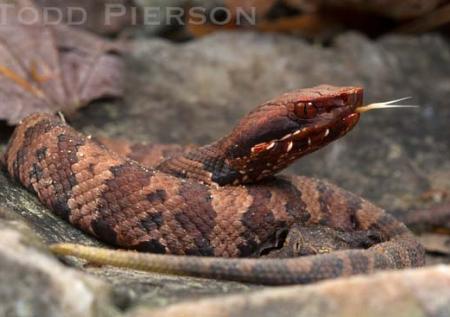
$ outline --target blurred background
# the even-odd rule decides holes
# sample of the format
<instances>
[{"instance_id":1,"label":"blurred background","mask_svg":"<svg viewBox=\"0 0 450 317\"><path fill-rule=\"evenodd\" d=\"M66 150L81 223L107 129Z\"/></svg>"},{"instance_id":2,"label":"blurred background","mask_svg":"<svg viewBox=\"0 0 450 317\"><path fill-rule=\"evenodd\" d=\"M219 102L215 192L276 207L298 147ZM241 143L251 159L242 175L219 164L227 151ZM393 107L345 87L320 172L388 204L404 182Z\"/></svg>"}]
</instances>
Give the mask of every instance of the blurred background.
<instances>
[{"instance_id":1,"label":"blurred background","mask_svg":"<svg viewBox=\"0 0 450 317\"><path fill-rule=\"evenodd\" d=\"M389 33L417 34L432 31L448 33L449 8L447 0L366 0L245 0L213 0L209 1L193 0L103 0L96 1L81 0L36 0L39 6L49 9L54 16L57 9L61 9L59 13L65 21L99 34L113 36L118 34L131 25L137 26L134 33L144 33L148 36L160 36L181 41L203 36L216 31L231 30L239 31L248 30L263 32L277 32L324 42L347 30L358 30L374 38Z\"/></svg>"}]
</instances>

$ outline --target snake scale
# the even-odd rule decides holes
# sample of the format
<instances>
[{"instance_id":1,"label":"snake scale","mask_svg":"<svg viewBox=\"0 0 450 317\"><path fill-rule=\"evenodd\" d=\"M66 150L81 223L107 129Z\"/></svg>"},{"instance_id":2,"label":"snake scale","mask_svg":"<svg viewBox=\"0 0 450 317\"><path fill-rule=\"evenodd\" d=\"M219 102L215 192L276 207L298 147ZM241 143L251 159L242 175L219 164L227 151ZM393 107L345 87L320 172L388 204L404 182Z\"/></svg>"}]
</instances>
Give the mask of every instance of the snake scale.
<instances>
[{"instance_id":1,"label":"snake scale","mask_svg":"<svg viewBox=\"0 0 450 317\"><path fill-rule=\"evenodd\" d=\"M92 261L172 273L264 284L285 284L308 283L324 279L389 269L420 266L424 264L424 250L405 226L387 213L369 202L326 181L299 176L274 176L281 170L300 157L316 150L344 135L356 125L360 117L357 108L363 105L363 88L321 85L284 94L259 106L242 119L230 134L217 141L202 147L190 147L155 145L141 148L111 142L110 146L115 152L99 142L76 131L56 116L48 114L34 114L27 118L16 128L6 151L4 162L10 175L39 197L40 201L56 214L82 230L111 245L150 253L101 250L78 247L57 246L53 249L61 254L81 254ZM288 239L285 233L295 229L311 234L304 244L318 245L306 251L298 241L295 245L298 256L290 258L257 257L274 251ZM326 242L327 229L343 241L351 239L344 251L338 247L319 249Z\"/></svg>"}]
</instances>

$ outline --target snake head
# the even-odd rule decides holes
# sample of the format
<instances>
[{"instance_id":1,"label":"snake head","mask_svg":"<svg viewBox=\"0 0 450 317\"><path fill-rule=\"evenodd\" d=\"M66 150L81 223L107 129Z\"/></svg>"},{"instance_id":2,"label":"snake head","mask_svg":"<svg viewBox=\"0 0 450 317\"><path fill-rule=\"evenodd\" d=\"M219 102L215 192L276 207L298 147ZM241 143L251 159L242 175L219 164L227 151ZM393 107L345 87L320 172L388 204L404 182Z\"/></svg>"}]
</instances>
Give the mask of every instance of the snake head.
<instances>
[{"instance_id":1,"label":"snake head","mask_svg":"<svg viewBox=\"0 0 450 317\"><path fill-rule=\"evenodd\" d=\"M346 134L357 124L360 116L355 110L363 105L363 89L358 87L337 87L326 85L311 88L302 89L287 93L265 103L244 117L230 135L226 139L226 151L227 163L241 174L240 183L252 182L274 174L302 156L317 150Z\"/></svg>"}]
</instances>

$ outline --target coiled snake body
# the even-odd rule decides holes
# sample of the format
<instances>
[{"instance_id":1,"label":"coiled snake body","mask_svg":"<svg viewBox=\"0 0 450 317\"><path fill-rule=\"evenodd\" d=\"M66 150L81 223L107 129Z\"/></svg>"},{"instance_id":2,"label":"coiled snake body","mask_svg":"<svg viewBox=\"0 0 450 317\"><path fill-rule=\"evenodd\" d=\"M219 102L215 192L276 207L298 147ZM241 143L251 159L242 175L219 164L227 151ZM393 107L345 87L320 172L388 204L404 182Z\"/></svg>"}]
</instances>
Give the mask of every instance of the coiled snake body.
<instances>
[{"instance_id":1,"label":"coiled snake body","mask_svg":"<svg viewBox=\"0 0 450 317\"><path fill-rule=\"evenodd\" d=\"M107 257L116 264L177 273L266 284L284 284L303 283L384 269L410 267L424 265L424 251L404 225L371 203L324 181L298 176L272 176L297 159L346 134L358 121L359 115L355 110L362 105L362 88L319 86L285 94L260 106L244 118L229 135L218 141L202 147L185 149L174 146L152 146L138 151L112 143L111 148L127 150L129 159L77 132L55 116L37 113L25 119L16 129L8 147L4 160L10 175L38 195L39 199L56 214L82 230L111 245L158 254L122 253ZM313 237L303 245L296 243L294 258L253 258L277 250L289 237L290 229ZM330 231L350 249L340 250L334 245L327 249L324 235ZM97 250L95 261L102 262L106 256ZM136 160L152 165L145 167ZM166 157L156 158L163 152ZM62 246L58 252L65 252Z\"/></svg>"}]
</instances>

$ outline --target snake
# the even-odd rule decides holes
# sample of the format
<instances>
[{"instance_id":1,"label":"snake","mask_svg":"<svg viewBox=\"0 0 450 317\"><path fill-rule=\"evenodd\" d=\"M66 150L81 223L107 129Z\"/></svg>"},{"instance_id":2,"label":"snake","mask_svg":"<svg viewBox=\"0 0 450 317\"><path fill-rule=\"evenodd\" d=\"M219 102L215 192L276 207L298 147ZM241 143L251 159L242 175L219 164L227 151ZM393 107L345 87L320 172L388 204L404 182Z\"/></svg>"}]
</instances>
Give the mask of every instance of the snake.
<instances>
[{"instance_id":1,"label":"snake","mask_svg":"<svg viewBox=\"0 0 450 317\"><path fill-rule=\"evenodd\" d=\"M325 180L293 175L278 175L279 172L301 157L317 150L348 133L359 121L363 107L363 88L321 85L289 92L260 105L241 119L228 135L204 146L159 145L132 145L117 141L104 142L76 131L61 118L52 114L37 113L25 118L15 129L6 150L3 161L10 177L32 192L56 215L88 234L122 251L67 244L54 245L51 250L61 255L77 255L93 262L166 273L270 285L303 284L334 278L391 269L424 266L424 250L405 225L383 210L368 201ZM286 244L294 249L287 257L276 255Z\"/></svg>"}]
</instances>

